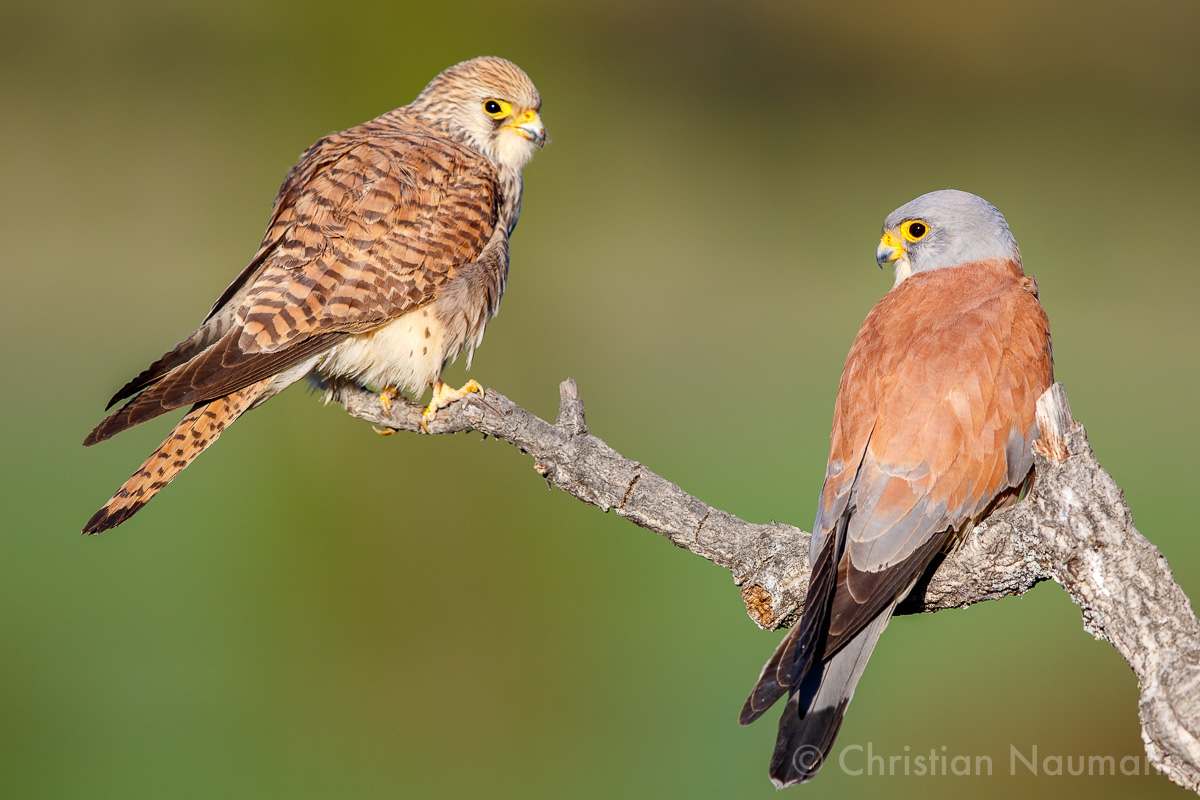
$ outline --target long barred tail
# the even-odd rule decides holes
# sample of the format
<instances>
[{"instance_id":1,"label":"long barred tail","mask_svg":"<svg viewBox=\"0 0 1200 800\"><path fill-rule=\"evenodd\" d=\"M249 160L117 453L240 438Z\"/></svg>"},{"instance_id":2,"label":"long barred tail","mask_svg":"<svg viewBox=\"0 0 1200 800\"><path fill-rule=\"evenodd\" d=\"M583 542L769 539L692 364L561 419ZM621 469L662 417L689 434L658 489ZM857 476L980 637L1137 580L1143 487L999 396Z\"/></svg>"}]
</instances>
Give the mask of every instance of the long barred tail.
<instances>
[{"instance_id":1,"label":"long barred tail","mask_svg":"<svg viewBox=\"0 0 1200 800\"><path fill-rule=\"evenodd\" d=\"M249 408L261 395L272 379L266 379L226 396L195 407L179 423L159 447L100 510L85 524L83 534L96 534L119 525L139 510L202 452L217 439L223 430Z\"/></svg>"}]
</instances>

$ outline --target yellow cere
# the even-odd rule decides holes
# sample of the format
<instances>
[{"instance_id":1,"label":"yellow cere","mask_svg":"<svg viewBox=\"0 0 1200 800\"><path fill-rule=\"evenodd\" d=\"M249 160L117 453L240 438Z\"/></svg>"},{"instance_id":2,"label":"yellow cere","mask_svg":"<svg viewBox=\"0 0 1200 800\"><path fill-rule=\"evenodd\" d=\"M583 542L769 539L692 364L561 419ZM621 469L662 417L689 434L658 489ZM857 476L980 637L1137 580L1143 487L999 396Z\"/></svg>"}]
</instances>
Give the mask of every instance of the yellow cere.
<instances>
[{"instance_id":1,"label":"yellow cere","mask_svg":"<svg viewBox=\"0 0 1200 800\"><path fill-rule=\"evenodd\" d=\"M922 220L911 220L901 224L901 232L904 238L911 242L916 242L928 234L929 230L929 226Z\"/></svg>"},{"instance_id":2,"label":"yellow cere","mask_svg":"<svg viewBox=\"0 0 1200 800\"><path fill-rule=\"evenodd\" d=\"M483 104L483 108L486 113L493 118L498 120L503 119L511 114L512 108L508 102L497 99L486 99Z\"/></svg>"},{"instance_id":3,"label":"yellow cere","mask_svg":"<svg viewBox=\"0 0 1200 800\"><path fill-rule=\"evenodd\" d=\"M890 231L886 231L881 240L882 245L894 250L900 251L904 250L903 242L895 234Z\"/></svg>"}]
</instances>

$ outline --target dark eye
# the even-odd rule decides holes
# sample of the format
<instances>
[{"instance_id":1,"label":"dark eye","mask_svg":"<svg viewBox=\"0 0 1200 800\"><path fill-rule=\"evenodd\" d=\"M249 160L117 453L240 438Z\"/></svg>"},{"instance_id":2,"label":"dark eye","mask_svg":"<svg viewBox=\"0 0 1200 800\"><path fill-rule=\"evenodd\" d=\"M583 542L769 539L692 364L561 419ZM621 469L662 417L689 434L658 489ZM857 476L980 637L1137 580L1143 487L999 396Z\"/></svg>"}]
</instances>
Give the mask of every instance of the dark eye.
<instances>
[{"instance_id":1,"label":"dark eye","mask_svg":"<svg viewBox=\"0 0 1200 800\"><path fill-rule=\"evenodd\" d=\"M503 100L491 98L484 100L482 107L485 113L496 120L501 120L506 118L511 114L513 110L510 104Z\"/></svg>"},{"instance_id":2,"label":"dark eye","mask_svg":"<svg viewBox=\"0 0 1200 800\"><path fill-rule=\"evenodd\" d=\"M902 228L902 233L905 239L914 242L925 236L928 232L928 228L926 224L918 220L916 220L905 224Z\"/></svg>"}]
</instances>

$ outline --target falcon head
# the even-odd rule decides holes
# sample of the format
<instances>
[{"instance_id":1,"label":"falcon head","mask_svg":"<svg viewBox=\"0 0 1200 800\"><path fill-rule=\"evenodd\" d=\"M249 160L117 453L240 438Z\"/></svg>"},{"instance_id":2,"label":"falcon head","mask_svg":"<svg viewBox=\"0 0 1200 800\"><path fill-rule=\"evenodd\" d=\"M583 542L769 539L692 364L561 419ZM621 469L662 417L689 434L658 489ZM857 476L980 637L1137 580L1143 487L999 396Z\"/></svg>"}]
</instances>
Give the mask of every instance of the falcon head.
<instances>
[{"instance_id":1,"label":"falcon head","mask_svg":"<svg viewBox=\"0 0 1200 800\"><path fill-rule=\"evenodd\" d=\"M433 79L412 104L412 108L423 119L451 137L483 154L498 166L519 171L548 139L539 114L541 98L529 76L512 62L496 57L479 57L450 67Z\"/></svg>"},{"instance_id":2,"label":"falcon head","mask_svg":"<svg viewBox=\"0 0 1200 800\"><path fill-rule=\"evenodd\" d=\"M1019 248L1002 214L984 199L966 192L955 190L940 190L920 196L892 212L885 220L882 239L877 249L877 262L881 268L887 263L895 263L897 285L913 273L985 260L1000 259L1021 263Z\"/></svg>"}]
</instances>

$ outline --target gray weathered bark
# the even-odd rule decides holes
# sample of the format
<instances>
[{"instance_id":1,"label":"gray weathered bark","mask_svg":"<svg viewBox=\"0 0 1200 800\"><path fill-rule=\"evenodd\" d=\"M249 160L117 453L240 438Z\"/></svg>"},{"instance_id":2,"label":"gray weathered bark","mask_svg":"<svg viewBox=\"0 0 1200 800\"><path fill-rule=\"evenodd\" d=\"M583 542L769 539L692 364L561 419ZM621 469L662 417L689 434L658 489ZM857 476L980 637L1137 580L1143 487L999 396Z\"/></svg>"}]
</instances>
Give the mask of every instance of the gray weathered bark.
<instances>
[{"instance_id":1,"label":"gray weathered bark","mask_svg":"<svg viewBox=\"0 0 1200 800\"><path fill-rule=\"evenodd\" d=\"M1024 592L1048 578L1060 583L1081 608L1085 630L1112 643L1135 671L1140 685L1139 712L1147 755L1155 766L1177 784L1200 794L1200 624L1162 554L1136 530L1120 489L1097 462L1081 425L1073 421L1062 384L1054 384L1038 402L1039 439L1035 444L1035 482L1026 499L978 524L932 573L927 584L904 603L898 613L941 610ZM752 619L762 627L775 628L795 622L804 604L808 578L808 533L787 525L750 523L710 506L587 433L583 406L573 379L560 384L560 410L555 424L545 422L495 392L470 396L444 409L428 424L430 434L475 431L506 441L533 457L535 470L550 484L604 510L616 513L731 571ZM351 415L394 430L421 431L421 407L399 402L387 414L374 393L355 387L338 385L329 392Z\"/></svg>"}]
</instances>

